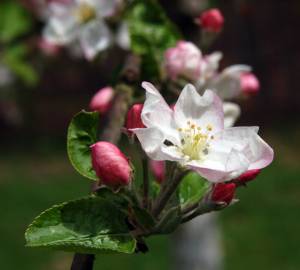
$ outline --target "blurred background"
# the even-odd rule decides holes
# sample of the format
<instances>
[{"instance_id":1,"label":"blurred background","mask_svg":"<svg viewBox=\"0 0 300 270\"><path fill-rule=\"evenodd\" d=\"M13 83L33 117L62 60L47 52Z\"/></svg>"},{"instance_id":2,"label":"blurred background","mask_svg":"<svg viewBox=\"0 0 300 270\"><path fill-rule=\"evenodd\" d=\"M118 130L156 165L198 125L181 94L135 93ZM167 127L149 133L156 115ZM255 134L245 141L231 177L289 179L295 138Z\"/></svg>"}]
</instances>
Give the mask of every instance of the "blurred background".
<instances>
[{"instance_id":1,"label":"blurred background","mask_svg":"<svg viewBox=\"0 0 300 270\"><path fill-rule=\"evenodd\" d=\"M30 270L41 269L69 269L73 254L61 252L24 248L24 230L36 215L53 204L85 195L89 189L89 183L73 170L66 155L65 144L67 126L73 114L87 107L91 97L97 90L111 81L113 71L123 61L124 53L114 47L103 54L98 62L91 64L71 56L62 51L59 57L52 57L36 45L42 25L36 18L27 1L12 1L1 2L0 11L0 127L1 144L0 167L0 210L1 214L0 231L1 236L0 253L1 269L11 270L16 269ZM220 227L222 231L225 270L255 269L292 270L300 269L299 225L300 191L300 90L299 83L300 65L299 32L300 4L298 0L275 1L269 0L216 0L212 3L221 9L225 17L225 28L209 51L221 50L224 54L222 65L245 63L252 66L261 83L261 91L256 97L241 101L242 116L236 125L260 125L260 134L275 149L275 159L272 165L263 171L256 181L238 191L239 203L220 213ZM95 269L160 269L171 269L170 237L151 237L149 244L151 252L134 256L119 255L115 256L97 256ZM162 3L168 14L187 35L188 39L197 40L196 27L191 16L200 12L204 1L195 0L181 1L171 1L163 0ZM3 8L5 3L15 3L17 7Z\"/></svg>"}]
</instances>

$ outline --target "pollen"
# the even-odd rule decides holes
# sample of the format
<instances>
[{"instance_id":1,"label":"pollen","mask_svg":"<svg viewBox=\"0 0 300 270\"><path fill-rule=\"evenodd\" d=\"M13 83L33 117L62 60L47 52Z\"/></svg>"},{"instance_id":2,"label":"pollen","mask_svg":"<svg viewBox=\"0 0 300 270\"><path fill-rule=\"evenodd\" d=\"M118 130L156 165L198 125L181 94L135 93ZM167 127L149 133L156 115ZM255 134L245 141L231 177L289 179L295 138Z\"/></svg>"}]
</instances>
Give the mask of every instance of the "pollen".
<instances>
[{"instance_id":1,"label":"pollen","mask_svg":"<svg viewBox=\"0 0 300 270\"><path fill-rule=\"evenodd\" d=\"M82 23L86 23L95 18L96 17L96 13L94 8L88 4L84 3L78 7L78 8L76 12L78 18L81 24Z\"/></svg>"},{"instance_id":2,"label":"pollen","mask_svg":"<svg viewBox=\"0 0 300 270\"><path fill-rule=\"evenodd\" d=\"M176 129L180 132L181 140L181 145L177 147L180 152L190 160L202 160L208 152L209 145L208 140L212 136L209 136L208 132L201 132L202 128L196 124L191 122L192 121L187 121L187 126L178 128ZM205 128L209 131L213 130L211 125L210 125Z\"/></svg>"}]
</instances>

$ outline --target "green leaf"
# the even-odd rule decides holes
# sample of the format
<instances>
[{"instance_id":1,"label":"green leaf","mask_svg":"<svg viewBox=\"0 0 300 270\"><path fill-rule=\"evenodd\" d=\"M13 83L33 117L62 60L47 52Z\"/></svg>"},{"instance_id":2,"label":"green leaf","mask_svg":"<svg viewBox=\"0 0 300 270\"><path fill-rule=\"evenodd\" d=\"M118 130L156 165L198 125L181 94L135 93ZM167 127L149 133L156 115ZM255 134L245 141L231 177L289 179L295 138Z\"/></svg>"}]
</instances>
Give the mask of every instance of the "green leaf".
<instances>
[{"instance_id":1,"label":"green leaf","mask_svg":"<svg viewBox=\"0 0 300 270\"><path fill-rule=\"evenodd\" d=\"M32 22L29 15L23 7L21 7L19 3L15 1L5 1L0 4L0 42L9 42L18 37L28 32L32 26Z\"/></svg>"},{"instance_id":2,"label":"green leaf","mask_svg":"<svg viewBox=\"0 0 300 270\"><path fill-rule=\"evenodd\" d=\"M157 77L159 74L162 56L166 49L175 45L180 38L180 35L170 20L168 19L163 10L156 0L151 0L145 1L135 0L128 10L127 19L129 27L131 46L134 53L142 56L142 69L146 77Z\"/></svg>"},{"instance_id":3,"label":"green leaf","mask_svg":"<svg viewBox=\"0 0 300 270\"><path fill-rule=\"evenodd\" d=\"M33 221L26 231L25 236L28 247L44 247L67 251L86 253L133 253L135 249L136 241L130 234L126 222L127 215L112 203L105 199L94 196L63 203L55 206L45 211Z\"/></svg>"},{"instance_id":4,"label":"green leaf","mask_svg":"<svg viewBox=\"0 0 300 270\"><path fill-rule=\"evenodd\" d=\"M180 200L180 204L183 205L195 203L201 199L209 189L210 187L210 183L204 179L198 174L194 172L192 172L185 176L180 185L178 191L179 198Z\"/></svg>"},{"instance_id":5,"label":"green leaf","mask_svg":"<svg viewBox=\"0 0 300 270\"><path fill-rule=\"evenodd\" d=\"M92 180L98 180L98 179L92 167L91 153L90 146L97 141L97 130L99 119L99 112L90 112L82 111L75 115L70 124L68 129L67 140L67 149L69 158L73 166L79 173L88 178Z\"/></svg>"}]
</instances>

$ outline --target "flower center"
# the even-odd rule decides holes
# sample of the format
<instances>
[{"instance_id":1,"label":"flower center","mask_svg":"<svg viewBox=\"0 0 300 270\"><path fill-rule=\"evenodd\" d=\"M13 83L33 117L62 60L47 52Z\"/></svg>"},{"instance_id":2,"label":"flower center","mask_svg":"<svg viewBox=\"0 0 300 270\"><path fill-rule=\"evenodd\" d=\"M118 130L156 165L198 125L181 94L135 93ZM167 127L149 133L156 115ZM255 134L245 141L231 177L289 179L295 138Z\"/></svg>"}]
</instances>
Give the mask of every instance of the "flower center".
<instances>
[{"instance_id":1,"label":"flower center","mask_svg":"<svg viewBox=\"0 0 300 270\"><path fill-rule=\"evenodd\" d=\"M84 3L81 3L76 11L77 16L81 24L82 23L86 23L95 18L96 17L96 13L95 8L88 4Z\"/></svg>"},{"instance_id":2,"label":"flower center","mask_svg":"<svg viewBox=\"0 0 300 270\"><path fill-rule=\"evenodd\" d=\"M178 128L179 133L180 131L181 138L181 142L182 144L180 148L180 151L191 160L202 160L208 153L209 143L209 139L214 139L214 137L209 135L211 134L210 133L213 129L212 125L209 124L203 129L190 121L187 121L187 127L183 128Z\"/></svg>"}]
</instances>

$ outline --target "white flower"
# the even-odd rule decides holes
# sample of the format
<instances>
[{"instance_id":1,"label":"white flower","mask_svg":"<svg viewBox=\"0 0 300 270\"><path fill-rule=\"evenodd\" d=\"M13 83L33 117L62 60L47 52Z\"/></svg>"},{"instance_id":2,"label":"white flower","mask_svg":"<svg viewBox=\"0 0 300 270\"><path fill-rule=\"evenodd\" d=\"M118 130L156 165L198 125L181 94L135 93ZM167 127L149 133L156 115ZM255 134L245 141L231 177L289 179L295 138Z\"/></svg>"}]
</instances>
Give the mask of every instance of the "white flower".
<instances>
[{"instance_id":1,"label":"white flower","mask_svg":"<svg viewBox=\"0 0 300 270\"><path fill-rule=\"evenodd\" d=\"M203 55L200 49L191 42L184 41L182 40L177 43L175 47L172 47L166 50L164 58L164 67L167 75L170 79L175 81L181 78L183 78L195 84L200 93L206 89L210 89L217 93L222 99L226 100L234 98L245 92L242 86L245 88L245 83L241 84L242 75L247 74L251 71L251 67L246 65L233 65L226 68L220 72L218 71L221 59L223 57L221 52L217 52L207 55ZM252 92L255 92L255 88L259 88L253 82L253 77L251 83ZM257 80L256 84L260 83Z\"/></svg>"},{"instance_id":2,"label":"white flower","mask_svg":"<svg viewBox=\"0 0 300 270\"><path fill-rule=\"evenodd\" d=\"M257 135L258 127L246 127L224 128L224 115L222 103L220 99L213 91L209 90L205 91L204 95L200 96L192 85L187 85L182 91L175 105L174 110L171 109L160 94L152 84L145 82L141 85L146 89L146 98L141 117L146 128L133 129L132 131L136 134L144 150L151 159L158 160L166 160L175 161L195 171L208 180L214 182L223 182L237 177L247 170L260 169L270 164L273 158L273 150Z\"/></svg>"},{"instance_id":3,"label":"white flower","mask_svg":"<svg viewBox=\"0 0 300 270\"><path fill-rule=\"evenodd\" d=\"M86 58L89 60L93 59L97 54L99 52L107 48L112 41L112 35L109 28L103 20L113 14L119 1L120 0L70 0L72 1L60 2L54 2L49 4L50 14L47 25L43 34L45 39L49 42L58 45L71 45L74 41L79 41L81 47Z\"/></svg>"}]
</instances>

